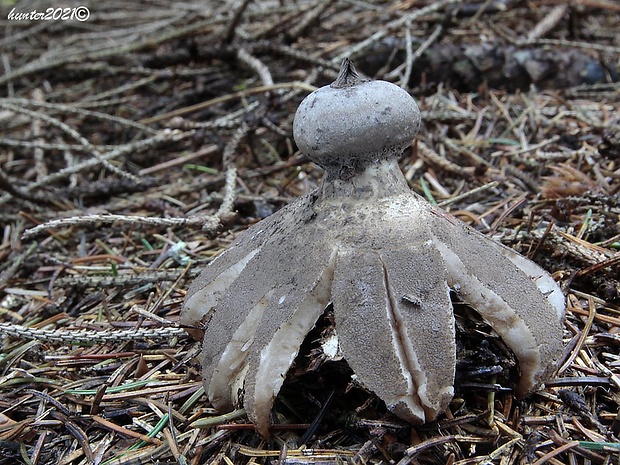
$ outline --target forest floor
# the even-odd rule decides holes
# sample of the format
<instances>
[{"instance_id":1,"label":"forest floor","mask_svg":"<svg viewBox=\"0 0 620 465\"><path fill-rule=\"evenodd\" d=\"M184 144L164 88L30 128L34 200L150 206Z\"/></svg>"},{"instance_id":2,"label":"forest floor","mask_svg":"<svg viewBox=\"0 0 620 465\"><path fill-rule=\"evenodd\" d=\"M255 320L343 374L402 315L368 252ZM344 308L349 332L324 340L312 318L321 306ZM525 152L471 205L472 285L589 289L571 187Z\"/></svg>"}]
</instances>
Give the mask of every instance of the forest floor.
<instances>
[{"instance_id":1,"label":"forest floor","mask_svg":"<svg viewBox=\"0 0 620 465\"><path fill-rule=\"evenodd\" d=\"M323 0L139 2L103 1L50 5L43 2L3 0L0 4L0 305L0 464L9 464L361 464L618 464L620 451L620 229L620 5L612 0L496 0L475 2L411 0L389 1ZM244 229L316 187L323 171L298 152L292 137L292 117L301 100L311 91L334 80L343 57L350 57L363 75L395 82L417 97L424 127L399 162L412 189L477 229L538 262L560 282L567 296L566 349L557 374L544 389L525 399L514 399L511 382L519 373L511 357L488 359L481 343L502 344L482 321L457 317L461 347L455 399L445 413L432 423L414 427L391 415L377 397L345 379L329 380L332 372L342 373L342 362L312 363L317 351L304 346L274 407L274 433L269 440L260 439L242 410L226 415L213 410L202 390L199 344L177 324L184 296L193 278ZM35 8L52 19L36 19Z\"/></svg>"}]
</instances>

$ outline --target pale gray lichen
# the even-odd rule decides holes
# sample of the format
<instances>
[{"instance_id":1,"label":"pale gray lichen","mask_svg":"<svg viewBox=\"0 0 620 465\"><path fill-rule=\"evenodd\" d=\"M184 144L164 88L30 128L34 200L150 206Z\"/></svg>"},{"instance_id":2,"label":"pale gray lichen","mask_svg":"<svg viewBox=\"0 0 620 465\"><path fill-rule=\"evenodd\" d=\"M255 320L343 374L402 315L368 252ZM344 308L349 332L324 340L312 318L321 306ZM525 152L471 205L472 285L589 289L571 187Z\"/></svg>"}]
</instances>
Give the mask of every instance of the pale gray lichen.
<instances>
[{"instance_id":1,"label":"pale gray lichen","mask_svg":"<svg viewBox=\"0 0 620 465\"><path fill-rule=\"evenodd\" d=\"M294 120L294 135L300 150L327 169L320 187L245 231L203 271L187 292L181 322L194 327L193 335L203 340L203 376L209 401L221 411L243 404L262 435L268 435L271 408L302 342L330 302L333 306L337 339L343 355L360 382L377 394L396 415L415 423L429 421L445 410L453 396L456 357L455 327L450 290L474 308L503 339L519 361L521 376L515 392L522 397L541 385L553 370L562 352L562 321L566 302L558 285L542 268L501 244L492 241L411 191L397 164L397 157L418 132L420 117L417 105L408 93L388 82L359 80L347 59L336 83L313 92L301 104Z\"/></svg>"}]
</instances>

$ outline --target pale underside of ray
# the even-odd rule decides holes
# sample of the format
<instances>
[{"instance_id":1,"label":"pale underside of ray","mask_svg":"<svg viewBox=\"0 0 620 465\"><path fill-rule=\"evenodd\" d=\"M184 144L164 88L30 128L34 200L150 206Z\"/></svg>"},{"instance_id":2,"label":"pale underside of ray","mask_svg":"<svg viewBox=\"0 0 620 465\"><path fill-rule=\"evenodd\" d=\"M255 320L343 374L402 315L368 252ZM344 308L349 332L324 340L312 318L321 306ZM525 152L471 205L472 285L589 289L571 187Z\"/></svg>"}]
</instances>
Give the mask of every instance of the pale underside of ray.
<instances>
[{"instance_id":1,"label":"pale underside of ray","mask_svg":"<svg viewBox=\"0 0 620 465\"><path fill-rule=\"evenodd\" d=\"M254 339L254 334L261 319L273 296L273 291L269 291L249 312L246 317L235 332L223 352L208 382L207 394L213 406L220 411L236 406L237 398L236 393L243 388L246 361Z\"/></svg>"},{"instance_id":2,"label":"pale underside of ray","mask_svg":"<svg viewBox=\"0 0 620 465\"><path fill-rule=\"evenodd\" d=\"M188 326L197 328L188 328L188 332L197 339L202 339L202 330L200 326L210 320L215 307L228 289L241 273L253 257L258 254L263 246L273 242L282 231L294 231L296 222L300 219L293 212L311 210L312 196L305 196L299 198L271 216L252 226L242 234L223 252L212 261L202 272L189 288L186 301L181 314L181 323Z\"/></svg>"},{"instance_id":3,"label":"pale underside of ray","mask_svg":"<svg viewBox=\"0 0 620 465\"><path fill-rule=\"evenodd\" d=\"M227 386L234 381L245 360L258 324L262 319L271 299L277 278L278 264L264 259L264 250L270 251L270 246L266 243L250 261L217 302L214 313L205 330L203 342L203 376L210 400L219 409L227 409L232 407L236 400L231 395L231 388L221 389L220 386Z\"/></svg>"},{"instance_id":4,"label":"pale underside of ray","mask_svg":"<svg viewBox=\"0 0 620 465\"><path fill-rule=\"evenodd\" d=\"M517 357L522 375L516 391L517 396L523 396L540 386L546 377L550 375L563 351L562 339L563 335L562 320L565 308L565 302L561 289L542 268L511 250L468 227L447 213L427 206L429 235L443 256L449 270L450 286L488 322L514 352Z\"/></svg>"},{"instance_id":5,"label":"pale underside of ray","mask_svg":"<svg viewBox=\"0 0 620 465\"><path fill-rule=\"evenodd\" d=\"M320 274L313 283L308 293L291 288L276 293L278 309L276 310L280 323L275 333L268 326L258 327L256 340L267 341L263 346L254 347L249 359L249 368L245 385L244 405L260 433L264 436L268 433L270 412L276 397L282 386L286 375L307 335L313 328L329 302L336 252L333 251Z\"/></svg>"},{"instance_id":6,"label":"pale underside of ray","mask_svg":"<svg viewBox=\"0 0 620 465\"><path fill-rule=\"evenodd\" d=\"M556 321L561 322L564 316L565 308L565 298L560 287L549 274L538 265L509 248L487 237L445 212L427 204L424 210L427 217L429 236L441 241L461 259L468 273L478 277L482 281L487 282L487 287L502 288L503 298L509 297L514 300L514 296L528 292L528 305L535 311L544 311L547 318L546 310L551 306L556 315ZM529 294L531 287L517 276L510 268L506 259L528 277L546 300L540 300L535 292ZM501 280L504 275L513 282L507 286L502 286ZM417 202L425 202L416 195L412 194ZM547 321L540 326L546 327L553 326Z\"/></svg>"},{"instance_id":7,"label":"pale underside of ray","mask_svg":"<svg viewBox=\"0 0 620 465\"><path fill-rule=\"evenodd\" d=\"M257 367L247 368L249 359L268 343L294 310L310 297L320 278L329 267L331 250L328 241L320 241L319 245L303 241L300 235L274 235L249 262L218 302L213 316L205 331L203 346L203 374L209 398L215 407L222 410L236 406L238 399L238 391L243 387L246 374L249 380L253 379ZM322 231L307 225L307 233L317 238L321 238ZM250 383L246 380L246 391ZM295 353L300 348L295 346Z\"/></svg>"},{"instance_id":8,"label":"pale underside of ray","mask_svg":"<svg viewBox=\"0 0 620 465\"><path fill-rule=\"evenodd\" d=\"M381 251L380 256L384 272L386 287L392 310L394 327L401 335L403 349L408 359L416 359L423 376L413 377L417 382L417 392L425 413L425 421L432 420L447 407L454 394L453 388L456 363L455 327L452 307L447 280L447 270L440 255L429 242L412 245L405 249L390 249Z\"/></svg>"},{"instance_id":9,"label":"pale underside of ray","mask_svg":"<svg viewBox=\"0 0 620 465\"><path fill-rule=\"evenodd\" d=\"M558 321L562 321L565 311L566 299L560 287L552 277L544 270L530 260L522 256L508 247L501 247L501 253L505 256L532 279L534 283L551 304L555 310Z\"/></svg>"},{"instance_id":10,"label":"pale underside of ray","mask_svg":"<svg viewBox=\"0 0 620 465\"><path fill-rule=\"evenodd\" d=\"M543 361L539 349L542 341L537 341L530 329L501 296L486 286L477 278L468 271L459 257L448 246L435 237L433 241L442 255L449 270L449 284L455 288L459 296L479 313L502 338L507 345L514 353L518 360L521 373L521 377L517 389L518 393L525 394L539 384L538 380L545 368L548 361Z\"/></svg>"},{"instance_id":11,"label":"pale underside of ray","mask_svg":"<svg viewBox=\"0 0 620 465\"><path fill-rule=\"evenodd\" d=\"M192 294L185 304L181 319L181 324L188 325L195 325L201 322L208 322L211 315L222 296L237 278L246 266L249 261L260 251L260 248L256 248L214 278L211 282ZM196 330L196 335L203 332L200 330Z\"/></svg>"},{"instance_id":12,"label":"pale underside of ray","mask_svg":"<svg viewBox=\"0 0 620 465\"><path fill-rule=\"evenodd\" d=\"M362 383L381 397L392 411L402 417L418 423L434 418L447 404L453 393L455 354L453 317L445 275L441 273L441 267L425 271L422 262L432 263L421 258L429 258L428 250L412 247L412 249L380 253L376 251L358 249L340 254L337 258L332 293L338 338L345 358ZM441 333L440 339L429 341L428 335ZM440 255L436 254L432 258L442 263ZM434 358L441 359L440 363L433 363Z\"/></svg>"}]
</instances>

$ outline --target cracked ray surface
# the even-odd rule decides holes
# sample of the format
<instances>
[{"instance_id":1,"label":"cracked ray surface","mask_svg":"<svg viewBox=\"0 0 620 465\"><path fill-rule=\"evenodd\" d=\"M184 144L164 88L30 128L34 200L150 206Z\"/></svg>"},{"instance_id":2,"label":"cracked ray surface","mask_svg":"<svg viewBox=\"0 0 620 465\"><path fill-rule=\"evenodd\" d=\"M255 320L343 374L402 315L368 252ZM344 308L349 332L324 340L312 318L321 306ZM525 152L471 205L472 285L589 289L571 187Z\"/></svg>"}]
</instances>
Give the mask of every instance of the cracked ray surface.
<instances>
[{"instance_id":1,"label":"cracked ray surface","mask_svg":"<svg viewBox=\"0 0 620 465\"><path fill-rule=\"evenodd\" d=\"M390 83L360 79L346 59L337 81L310 94L299 107L294 122L294 136L299 148L327 171L317 190L299 199L241 234L224 253L211 262L189 289L181 316L191 335L203 341L203 373L205 389L214 408L224 411L243 404L261 436L269 436L270 410L301 345L329 303L333 304L336 335L343 355L359 381L382 399L393 413L413 423L431 422L447 408L453 396L456 358L455 325L450 292L454 292L481 315L516 355L521 374L515 393L521 397L540 387L553 371L562 351L562 322L565 306L562 290L542 268L508 248L484 236L411 191L398 166L397 158L416 135L420 122L419 110L411 95Z\"/></svg>"}]
</instances>

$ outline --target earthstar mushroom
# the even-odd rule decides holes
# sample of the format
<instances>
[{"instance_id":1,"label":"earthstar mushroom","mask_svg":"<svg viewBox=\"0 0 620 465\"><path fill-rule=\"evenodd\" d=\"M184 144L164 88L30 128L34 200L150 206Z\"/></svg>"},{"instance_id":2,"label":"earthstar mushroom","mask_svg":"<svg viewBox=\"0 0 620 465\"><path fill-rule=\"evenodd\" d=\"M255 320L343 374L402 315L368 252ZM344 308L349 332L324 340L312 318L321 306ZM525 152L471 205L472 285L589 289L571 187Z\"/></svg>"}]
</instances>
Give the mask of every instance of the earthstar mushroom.
<instances>
[{"instance_id":1,"label":"earthstar mushroom","mask_svg":"<svg viewBox=\"0 0 620 465\"><path fill-rule=\"evenodd\" d=\"M203 374L206 392L213 406L223 411L243 404L261 436L269 435L270 410L303 341L330 302L334 306L335 330L343 356L361 383L380 397L394 414L413 423L430 422L446 409L453 396L456 357L455 326L450 291L476 310L515 353L522 374L515 390L520 397L539 387L552 372L562 352L562 321L566 304L561 289L545 270L512 250L489 239L411 191L396 161L418 132L421 115L413 97L390 82L362 80L346 59L335 82L311 93L298 107L292 132L299 149L327 171L319 187L244 232L202 272L189 288L182 313L182 323L193 327L192 334L203 341Z\"/></svg>"}]
</instances>

